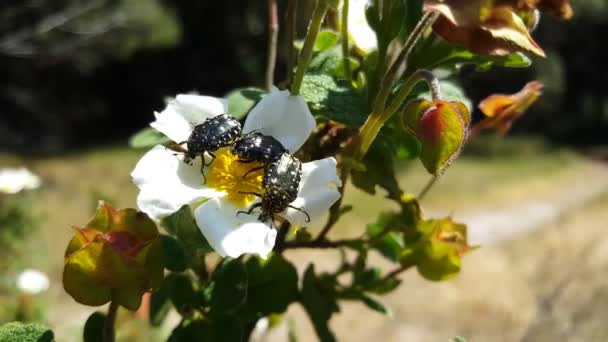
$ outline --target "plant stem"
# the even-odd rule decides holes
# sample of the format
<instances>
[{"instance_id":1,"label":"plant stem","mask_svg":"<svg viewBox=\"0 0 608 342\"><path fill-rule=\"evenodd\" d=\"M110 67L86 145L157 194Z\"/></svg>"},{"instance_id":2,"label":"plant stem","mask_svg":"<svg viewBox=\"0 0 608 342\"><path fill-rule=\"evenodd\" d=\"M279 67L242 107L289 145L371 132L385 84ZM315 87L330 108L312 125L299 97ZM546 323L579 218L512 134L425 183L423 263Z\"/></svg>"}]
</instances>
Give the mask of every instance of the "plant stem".
<instances>
[{"instance_id":1,"label":"plant stem","mask_svg":"<svg viewBox=\"0 0 608 342\"><path fill-rule=\"evenodd\" d=\"M343 0L342 16L341 21L341 30L342 50L344 69L344 73L347 80L351 80L352 77L351 72L349 58L349 51L348 28L348 18L349 4L349 0Z\"/></svg>"},{"instance_id":2,"label":"plant stem","mask_svg":"<svg viewBox=\"0 0 608 342\"><path fill-rule=\"evenodd\" d=\"M318 0L315 6L304 43L298 59L297 69L291 87L291 95L298 95L305 72L312 56L315 41L321 27L323 20L324 19L329 5L327 1L322 1Z\"/></svg>"},{"instance_id":3,"label":"plant stem","mask_svg":"<svg viewBox=\"0 0 608 342\"><path fill-rule=\"evenodd\" d=\"M289 233L290 223L287 221L283 221L285 222L282 222L278 230L278 232L275 241L275 245L273 249L274 252L280 253L285 249L286 249L287 242L285 242L287 235L288 231Z\"/></svg>"},{"instance_id":4,"label":"plant stem","mask_svg":"<svg viewBox=\"0 0 608 342\"><path fill-rule=\"evenodd\" d=\"M274 83L274 75L276 62L277 52L278 30L279 30L278 17L278 12L276 0L268 0L268 25L269 32L267 64L266 69L266 80L265 85L267 90L271 89Z\"/></svg>"},{"instance_id":5,"label":"plant stem","mask_svg":"<svg viewBox=\"0 0 608 342\"><path fill-rule=\"evenodd\" d=\"M287 70L287 87L290 87L293 79L293 70L296 56L294 46L296 26L297 21L296 14L298 0L288 0L287 6L286 25L286 41L287 61L286 66Z\"/></svg>"},{"instance_id":6,"label":"plant stem","mask_svg":"<svg viewBox=\"0 0 608 342\"><path fill-rule=\"evenodd\" d=\"M326 240L318 241L316 240L303 242L297 241L288 241L283 244L283 249L294 248L300 248L323 249L335 248L337 247L348 246L349 244L361 241L357 239L352 239L336 240L332 241Z\"/></svg>"},{"instance_id":7,"label":"plant stem","mask_svg":"<svg viewBox=\"0 0 608 342\"><path fill-rule=\"evenodd\" d=\"M112 301L111 300L107 315L104 322L103 333L103 342L115 342L115 324L117 311L119 306L116 302Z\"/></svg>"},{"instance_id":8,"label":"plant stem","mask_svg":"<svg viewBox=\"0 0 608 342\"><path fill-rule=\"evenodd\" d=\"M384 114L388 119L400 108L417 83L421 81L425 81L430 89L433 100L438 100L441 96L440 87L438 79L428 70L421 69L418 70L407 79L397 94L390 103Z\"/></svg>"},{"instance_id":9,"label":"plant stem","mask_svg":"<svg viewBox=\"0 0 608 342\"><path fill-rule=\"evenodd\" d=\"M426 195L429 191L435 184L439 178L439 175L433 175L426 184L425 186L418 195L417 198L418 201L421 201Z\"/></svg>"},{"instance_id":10,"label":"plant stem","mask_svg":"<svg viewBox=\"0 0 608 342\"><path fill-rule=\"evenodd\" d=\"M408 37L401 51L390 67L384 75L381 86L374 103L374 111L378 112L383 110L393 85L394 80L397 78L397 74L402 64L406 62L414 47L428 27L434 23L439 14L426 12L422 17Z\"/></svg>"},{"instance_id":11,"label":"plant stem","mask_svg":"<svg viewBox=\"0 0 608 342\"><path fill-rule=\"evenodd\" d=\"M421 69L412 74L405 82L397 94L392 100L386 109L380 114L372 113L361 128L359 133L361 138L358 154L359 159L363 158L369 149L383 125L390 119L393 114L397 112L419 81L425 81L430 88L433 100L437 100L441 97L441 93L438 79L428 70Z\"/></svg>"}]
</instances>

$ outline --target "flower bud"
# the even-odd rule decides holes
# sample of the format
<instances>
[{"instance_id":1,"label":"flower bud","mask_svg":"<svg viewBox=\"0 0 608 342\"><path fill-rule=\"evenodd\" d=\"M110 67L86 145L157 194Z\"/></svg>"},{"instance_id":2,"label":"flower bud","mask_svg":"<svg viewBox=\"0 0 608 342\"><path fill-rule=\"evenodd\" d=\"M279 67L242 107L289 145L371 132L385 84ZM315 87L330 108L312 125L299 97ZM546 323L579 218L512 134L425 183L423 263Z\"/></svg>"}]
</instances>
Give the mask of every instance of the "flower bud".
<instances>
[{"instance_id":1,"label":"flower bud","mask_svg":"<svg viewBox=\"0 0 608 342\"><path fill-rule=\"evenodd\" d=\"M131 209L116 210L108 203L100 201L95 216L85 227L74 227L76 233L69 243L66 250L63 277L63 284L66 291L78 302L86 305L97 306L113 301L131 310L135 310L139 307L143 293L159 286L163 276L162 252L157 228L154 222L144 213Z\"/></svg>"},{"instance_id":2,"label":"flower bud","mask_svg":"<svg viewBox=\"0 0 608 342\"><path fill-rule=\"evenodd\" d=\"M414 135L421 144L421 151L420 158L427 171L432 174L440 174L449 163L457 157L464 142L466 134L466 129L470 121L470 115L466 106L462 103L455 101L445 101L439 100L429 101L425 99L416 99L407 104L401 118L403 127Z\"/></svg>"}]
</instances>

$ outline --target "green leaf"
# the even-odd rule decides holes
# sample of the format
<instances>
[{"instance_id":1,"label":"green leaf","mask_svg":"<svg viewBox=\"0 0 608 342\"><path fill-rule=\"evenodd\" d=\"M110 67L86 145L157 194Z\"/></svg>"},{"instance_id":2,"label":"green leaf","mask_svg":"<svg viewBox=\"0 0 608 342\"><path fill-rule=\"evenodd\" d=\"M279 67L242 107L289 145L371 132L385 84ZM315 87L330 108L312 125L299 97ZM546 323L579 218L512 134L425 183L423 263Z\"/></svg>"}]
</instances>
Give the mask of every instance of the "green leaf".
<instances>
[{"instance_id":1,"label":"green leaf","mask_svg":"<svg viewBox=\"0 0 608 342\"><path fill-rule=\"evenodd\" d=\"M188 275L184 273L172 273L167 276L165 282L167 282L168 292L170 298L177 311L181 313L190 313L194 305L202 301L194 286L192 278Z\"/></svg>"},{"instance_id":2,"label":"green leaf","mask_svg":"<svg viewBox=\"0 0 608 342\"><path fill-rule=\"evenodd\" d=\"M170 310L171 306L171 293L170 288L169 281L164 281L161 287L155 291L151 295L150 303L149 320L152 326L160 326L168 314Z\"/></svg>"},{"instance_id":3,"label":"green leaf","mask_svg":"<svg viewBox=\"0 0 608 342\"><path fill-rule=\"evenodd\" d=\"M50 342L54 341L54 335L52 331L46 327L40 324L30 323L12 322L0 326L0 341L13 342L13 341L26 342Z\"/></svg>"},{"instance_id":4,"label":"green leaf","mask_svg":"<svg viewBox=\"0 0 608 342\"><path fill-rule=\"evenodd\" d=\"M404 22L405 22L404 29L403 33L408 34L412 31L422 16L423 0L408 0L406 3L406 14Z\"/></svg>"},{"instance_id":5,"label":"green leaf","mask_svg":"<svg viewBox=\"0 0 608 342\"><path fill-rule=\"evenodd\" d=\"M372 195L376 194L376 186L379 186L387 191L390 198L398 198L402 192L397 181L394 168L393 149L389 140L379 135L372 145L363 160L365 166L365 170L360 170L352 169L351 172L353 185L362 190Z\"/></svg>"},{"instance_id":6,"label":"green leaf","mask_svg":"<svg viewBox=\"0 0 608 342\"><path fill-rule=\"evenodd\" d=\"M484 71L488 70L492 66L499 66L513 68L525 68L531 66L531 60L523 54L518 52L503 56L490 56L478 55L464 48L451 45L440 39L435 39L432 44L428 44L414 53L411 57L409 70L425 69L430 70L441 68L451 69L459 65L466 64L472 64L477 65L479 70Z\"/></svg>"},{"instance_id":7,"label":"green leaf","mask_svg":"<svg viewBox=\"0 0 608 342\"><path fill-rule=\"evenodd\" d=\"M100 312L95 312L90 315L84 325L83 338L83 342L103 342L103 328L105 323L106 315Z\"/></svg>"},{"instance_id":8,"label":"green leaf","mask_svg":"<svg viewBox=\"0 0 608 342\"><path fill-rule=\"evenodd\" d=\"M391 315L391 311L387 308L381 303L371 297L368 296L364 294L361 294L360 299L366 306L373 310L385 315Z\"/></svg>"},{"instance_id":9,"label":"green leaf","mask_svg":"<svg viewBox=\"0 0 608 342\"><path fill-rule=\"evenodd\" d=\"M166 235L161 235L160 238L163 254L164 267L171 271L177 272L181 272L185 270L188 265L187 256L182 243L173 237Z\"/></svg>"},{"instance_id":10,"label":"green leaf","mask_svg":"<svg viewBox=\"0 0 608 342\"><path fill-rule=\"evenodd\" d=\"M317 53L312 57L307 69L307 74L320 74L333 75L335 72L342 59L342 54L340 46L336 46L327 50Z\"/></svg>"},{"instance_id":11,"label":"green leaf","mask_svg":"<svg viewBox=\"0 0 608 342\"><path fill-rule=\"evenodd\" d=\"M367 288L367 291L377 294L382 295L389 293L396 289L401 283L401 280L397 278L382 278L377 281L371 286Z\"/></svg>"},{"instance_id":12,"label":"green leaf","mask_svg":"<svg viewBox=\"0 0 608 342\"><path fill-rule=\"evenodd\" d=\"M345 73L345 69L344 67L345 63L343 58L341 58L338 62L333 73L335 77L339 78L340 79L349 79L351 75L346 75ZM360 66L359 60L349 57L348 60L349 69L351 73L356 71Z\"/></svg>"},{"instance_id":13,"label":"green leaf","mask_svg":"<svg viewBox=\"0 0 608 342\"><path fill-rule=\"evenodd\" d=\"M314 44L313 51L318 52L324 51L329 49L335 45L339 41L339 36L337 32L326 30L322 30L324 31L319 32L316 39Z\"/></svg>"},{"instance_id":14,"label":"green leaf","mask_svg":"<svg viewBox=\"0 0 608 342\"><path fill-rule=\"evenodd\" d=\"M196 268L202 267L203 258L205 254L213 251L212 247L209 244L198 228L195 221L189 206L185 205L179 210L168 217L164 218L162 222L163 225L170 234L176 237L182 244L187 254L187 259L191 267Z\"/></svg>"},{"instance_id":15,"label":"green leaf","mask_svg":"<svg viewBox=\"0 0 608 342\"><path fill-rule=\"evenodd\" d=\"M406 15L406 1L404 0L382 1L378 0L373 0L368 3L366 10L366 18L369 25L376 33L378 41L378 45L386 47L393 39L397 37L404 27Z\"/></svg>"},{"instance_id":16,"label":"green leaf","mask_svg":"<svg viewBox=\"0 0 608 342\"><path fill-rule=\"evenodd\" d=\"M248 291L248 274L244 264L237 259L226 259L213 274L212 281L214 282L213 289L211 293L210 306L212 311L228 313L235 312L247 301Z\"/></svg>"},{"instance_id":17,"label":"green leaf","mask_svg":"<svg viewBox=\"0 0 608 342\"><path fill-rule=\"evenodd\" d=\"M355 127L361 126L365 120L369 112L365 98L348 82L337 81L329 75L309 74L304 77L301 89L301 94L308 104L313 115L319 119L331 119Z\"/></svg>"},{"instance_id":18,"label":"green leaf","mask_svg":"<svg viewBox=\"0 0 608 342\"><path fill-rule=\"evenodd\" d=\"M459 336L455 336L457 337L453 337L450 341L451 342L467 342L467 339L463 337Z\"/></svg>"},{"instance_id":19,"label":"green leaf","mask_svg":"<svg viewBox=\"0 0 608 342\"><path fill-rule=\"evenodd\" d=\"M155 129L147 127L141 130L132 136L129 141L129 145L133 148L140 149L146 149L160 144L161 145L166 144L171 142L171 140L163 134Z\"/></svg>"},{"instance_id":20,"label":"green leaf","mask_svg":"<svg viewBox=\"0 0 608 342\"><path fill-rule=\"evenodd\" d=\"M250 258L246 264L247 274L249 275L248 282L248 299L244 311L251 313L260 313L264 315L268 315L272 313L281 313L286 311L289 304L297 300L298 292L298 277L296 269L293 265L278 254L272 254L266 261L259 258Z\"/></svg>"},{"instance_id":21,"label":"green leaf","mask_svg":"<svg viewBox=\"0 0 608 342\"><path fill-rule=\"evenodd\" d=\"M229 92L225 97L227 101L228 105L228 113L238 119L243 118L250 110L262 97L262 95L266 93L266 91L262 89L254 87L247 87L245 88L241 88L235 89Z\"/></svg>"},{"instance_id":22,"label":"green leaf","mask_svg":"<svg viewBox=\"0 0 608 342\"><path fill-rule=\"evenodd\" d=\"M328 296L319 286L315 273L313 264L310 264L304 273L301 294L301 298L302 304L307 312L312 322L317 335L320 341L327 342L336 341L334 334L329 330L328 322L334 312L337 312L338 309L335 302L335 298Z\"/></svg>"},{"instance_id":23,"label":"green leaf","mask_svg":"<svg viewBox=\"0 0 608 342\"><path fill-rule=\"evenodd\" d=\"M379 224L369 224L367 227L367 231L371 239L371 244L372 248L378 251L384 257L391 261L396 262L400 259L401 254L401 250L403 247L401 238L394 232L385 232L386 227ZM380 234L384 234L382 236L378 237Z\"/></svg>"},{"instance_id":24,"label":"green leaf","mask_svg":"<svg viewBox=\"0 0 608 342\"><path fill-rule=\"evenodd\" d=\"M174 329L168 340L170 342L212 341L215 342L240 342L244 341L244 332L241 324L234 316L221 315L223 316L214 316L203 320L201 319L186 321Z\"/></svg>"}]
</instances>

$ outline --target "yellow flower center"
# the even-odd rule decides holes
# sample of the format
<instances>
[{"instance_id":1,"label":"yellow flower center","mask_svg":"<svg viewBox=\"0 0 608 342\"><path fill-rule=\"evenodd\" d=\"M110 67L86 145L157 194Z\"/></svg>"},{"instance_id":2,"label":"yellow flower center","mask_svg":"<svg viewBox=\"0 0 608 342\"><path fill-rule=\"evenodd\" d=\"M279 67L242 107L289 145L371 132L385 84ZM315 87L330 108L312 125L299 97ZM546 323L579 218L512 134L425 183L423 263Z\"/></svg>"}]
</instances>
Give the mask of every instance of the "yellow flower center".
<instances>
[{"instance_id":1,"label":"yellow flower center","mask_svg":"<svg viewBox=\"0 0 608 342\"><path fill-rule=\"evenodd\" d=\"M207 185L210 187L227 193L227 197L236 207L245 207L255 200L257 196L243 193L256 193L261 194L263 190L262 188L263 170L250 171L255 168L259 168L264 165L258 162L248 163L239 162L237 156L232 154L229 149L224 148L214 152L216 158L208 168L206 177Z\"/></svg>"}]
</instances>

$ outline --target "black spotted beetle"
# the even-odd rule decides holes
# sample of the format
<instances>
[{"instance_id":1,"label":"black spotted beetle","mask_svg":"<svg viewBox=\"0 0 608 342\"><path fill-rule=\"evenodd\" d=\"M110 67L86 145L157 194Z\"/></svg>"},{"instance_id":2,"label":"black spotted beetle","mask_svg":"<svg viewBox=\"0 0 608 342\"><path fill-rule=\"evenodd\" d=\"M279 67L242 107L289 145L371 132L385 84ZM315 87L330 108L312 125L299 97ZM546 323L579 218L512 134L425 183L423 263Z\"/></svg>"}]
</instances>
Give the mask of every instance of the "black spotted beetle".
<instances>
[{"instance_id":1,"label":"black spotted beetle","mask_svg":"<svg viewBox=\"0 0 608 342\"><path fill-rule=\"evenodd\" d=\"M251 172L262 169L266 169L269 164L274 162L280 158L284 154L288 153L288 150L276 139L274 137L257 132L250 132L237 139L232 148L232 154L237 155L240 163L245 163L260 162L264 164L263 166L251 169L242 177L244 177Z\"/></svg>"},{"instance_id":2,"label":"black spotted beetle","mask_svg":"<svg viewBox=\"0 0 608 342\"><path fill-rule=\"evenodd\" d=\"M262 222L272 221L274 214L277 214L289 207L300 211L305 214L307 218L307 222L310 222L310 217L308 213L302 209L289 205L297 198L302 172L302 165L300 161L288 153L283 153L273 162L267 166L262 183L263 194L253 193L245 193L261 197L261 202L254 205L246 211L239 211L237 215L243 213L252 214L256 208L261 208L261 213L258 218Z\"/></svg>"},{"instance_id":3,"label":"black spotted beetle","mask_svg":"<svg viewBox=\"0 0 608 342\"><path fill-rule=\"evenodd\" d=\"M215 158L213 152L218 150L219 148L231 146L239 138L241 131L241 124L237 119L227 114L223 114L210 118L206 119L203 123L195 126L187 141L179 143L179 145L186 143L187 149L184 161L188 163L200 155L202 159L201 173L204 175L204 167L210 165ZM204 156L205 152L213 158L209 163L205 163Z\"/></svg>"}]
</instances>

